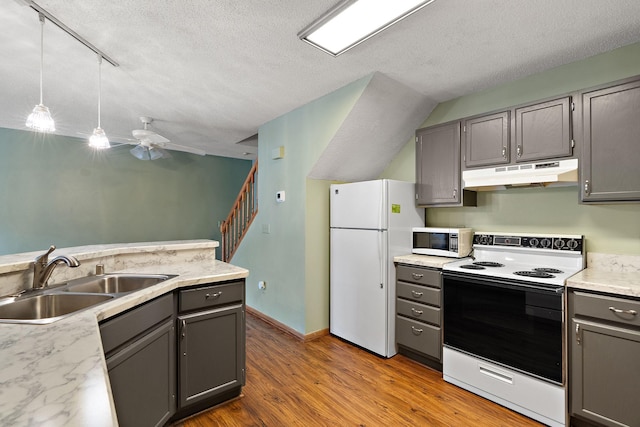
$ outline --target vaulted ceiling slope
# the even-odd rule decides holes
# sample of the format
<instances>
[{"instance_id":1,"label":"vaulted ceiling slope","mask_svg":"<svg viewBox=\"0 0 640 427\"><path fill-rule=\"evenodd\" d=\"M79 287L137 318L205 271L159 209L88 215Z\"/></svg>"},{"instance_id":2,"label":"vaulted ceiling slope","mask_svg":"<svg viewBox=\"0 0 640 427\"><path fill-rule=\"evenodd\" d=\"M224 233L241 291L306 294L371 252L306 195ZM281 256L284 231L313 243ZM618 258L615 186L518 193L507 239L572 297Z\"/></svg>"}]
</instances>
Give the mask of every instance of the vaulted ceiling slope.
<instances>
[{"instance_id":1,"label":"vaulted ceiling slope","mask_svg":"<svg viewBox=\"0 0 640 427\"><path fill-rule=\"evenodd\" d=\"M559 0L514 1L498 0L439 0L335 59L297 39L297 33L336 4L339 0L266 0L260 1L214 0L36 0L38 4L118 62L121 67L102 66L102 126L111 138L131 136L131 130L140 128L139 116L154 117L153 129L176 143L201 149L210 154L241 158L255 158L256 146L236 143L256 134L261 125L315 99L377 71L438 103L622 46L640 41L640 0ZM74 136L91 133L97 122L97 60L95 54L48 22L45 26L44 104L52 110L60 134ZM24 129L24 119L38 101L40 27L37 14L21 0L5 0L0 3L0 127Z\"/></svg>"},{"instance_id":2,"label":"vaulted ceiling slope","mask_svg":"<svg viewBox=\"0 0 640 427\"><path fill-rule=\"evenodd\" d=\"M349 182L376 179L388 164L404 146L417 128L437 104L420 93L380 73L375 73L370 80L355 104L327 146L309 174L309 178L343 181Z\"/></svg>"}]
</instances>

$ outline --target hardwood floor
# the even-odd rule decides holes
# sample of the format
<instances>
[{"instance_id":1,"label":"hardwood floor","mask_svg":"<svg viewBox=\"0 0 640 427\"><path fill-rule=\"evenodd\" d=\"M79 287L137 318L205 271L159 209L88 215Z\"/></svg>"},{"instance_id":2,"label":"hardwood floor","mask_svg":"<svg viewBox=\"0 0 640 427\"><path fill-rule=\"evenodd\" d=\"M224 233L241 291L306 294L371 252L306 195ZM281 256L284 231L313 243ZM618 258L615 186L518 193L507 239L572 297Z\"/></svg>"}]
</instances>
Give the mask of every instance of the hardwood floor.
<instances>
[{"instance_id":1,"label":"hardwood floor","mask_svg":"<svg viewBox=\"0 0 640 427\"><path fill-rule=\"evenodd\" d=\"M537 422L445 382L440 373L400 355L387 359L378 357L332 336L325 336L305 344L252 316L247 316L247 381L242 397L195 416L179 424L184 427L223 426L429 426L541 426Z\"/></svg>"}]
</instances>

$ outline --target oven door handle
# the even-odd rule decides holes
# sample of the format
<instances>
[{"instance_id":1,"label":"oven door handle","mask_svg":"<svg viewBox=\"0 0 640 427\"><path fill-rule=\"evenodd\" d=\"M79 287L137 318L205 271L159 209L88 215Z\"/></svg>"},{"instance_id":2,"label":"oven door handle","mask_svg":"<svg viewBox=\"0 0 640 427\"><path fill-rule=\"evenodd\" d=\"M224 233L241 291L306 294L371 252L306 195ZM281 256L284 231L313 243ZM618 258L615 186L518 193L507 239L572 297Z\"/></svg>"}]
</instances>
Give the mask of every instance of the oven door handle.
<instances>
[{"instance_id":1,"label":"oven door handle","mask_svg":"<svg viewBox=\"0 0 640 427\"><path fill-rule=\"evenodd\" d=\"M486 286L491 286L516 290L525 288L532 291L548 294L563 294L565 289L563 285L556 286L538 285L532 283L520 282L512 282L507 279L502 279L483 276L474 276L457 273L454 273L445 271L443 274L443 284L448 279L463 281L467 283L471 283Z\"/></svg>"}]
</instances>

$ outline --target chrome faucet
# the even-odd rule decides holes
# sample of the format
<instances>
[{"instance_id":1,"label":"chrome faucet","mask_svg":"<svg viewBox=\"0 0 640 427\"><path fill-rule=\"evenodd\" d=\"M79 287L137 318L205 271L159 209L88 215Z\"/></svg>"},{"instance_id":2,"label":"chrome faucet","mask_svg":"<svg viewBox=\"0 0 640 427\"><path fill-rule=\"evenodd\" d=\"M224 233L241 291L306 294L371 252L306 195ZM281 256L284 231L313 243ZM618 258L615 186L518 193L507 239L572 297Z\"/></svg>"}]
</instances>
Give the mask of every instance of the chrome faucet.
<instances>
[{"instance_id":1,"label":"chrome faucet","mask_svg":"<svg viewBox=\"0 0 640 427\"><path fill-rule=\"evenodd\" d=\"M75 257L62 255L58 256L50 261L49 262L48 257L56 248L53 244L46 253L37 257L34 262L33 289L39 289L47 286L47 282L55 268L60 264L65 264L69 267L75 268L79 266L80 262Z\"/></svg>"}]
</instances>

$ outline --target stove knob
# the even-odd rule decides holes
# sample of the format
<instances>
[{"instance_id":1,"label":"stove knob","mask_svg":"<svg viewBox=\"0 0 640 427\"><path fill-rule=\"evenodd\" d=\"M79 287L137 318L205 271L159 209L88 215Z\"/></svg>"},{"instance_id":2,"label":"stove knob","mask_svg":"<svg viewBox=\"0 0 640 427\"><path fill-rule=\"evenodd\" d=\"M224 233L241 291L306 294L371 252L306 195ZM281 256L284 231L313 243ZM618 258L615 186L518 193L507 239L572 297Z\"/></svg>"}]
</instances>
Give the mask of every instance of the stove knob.
<instances>
[{"instance_id":1,"label":"stove knob","mask_svg":"<svg viewBox=\"0 0 640 427\"><path fill-rule=\"evenodd\" d=\"M481 237L481 244L487 244L489 241L489 237L485 235L484 235L482 236Z\"/></svg>"},{"instance_id":2,"label":"stove knob","mask_svg":"<svg viewBox=\"0 0 640 427\"><path fill-rule=\"evenodd\" d=\"M554 244L554 246L558 249L560 249L564 247L565 245L565 241L562 239L555 239Z\"/></svg>"},{"instance_id":3,"label":"stove knob","mask_svg":"<svg viewBox=\"0 0 640 427\"><path fill-rule=\"evenodd\" d=\"M536 238L531 238L529 241L531 247L537 247L539 243L539 240Z\"/></svg>"},{"instance_id":4,"label":"stove knob","mask_svg":"<svg viewBox=\"0 0 640 427\"><path fill-rule=\"evenodd\" d=\"M567 242L567 246L572 250L576 249L578 246L578 242L574 239L572 239Z\"/></svg>"},{"instance_id":5,"label":"stove knob","mask_svg":"<svg viewBox=\"0 0 640 427\"><path fill-rule=\"evenodd\" d=\"M547 238L544 238L540 241L541 247L546 248L547 248L551 245L551 241Z\"/></svg>"}]
</instances>

